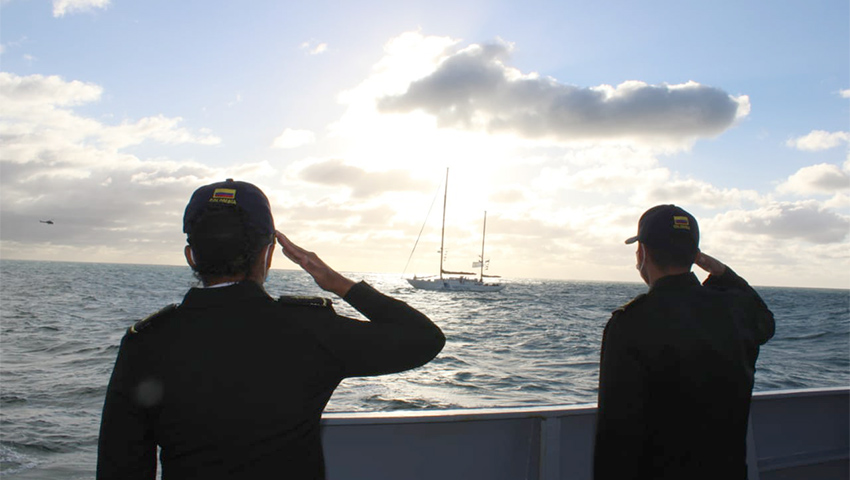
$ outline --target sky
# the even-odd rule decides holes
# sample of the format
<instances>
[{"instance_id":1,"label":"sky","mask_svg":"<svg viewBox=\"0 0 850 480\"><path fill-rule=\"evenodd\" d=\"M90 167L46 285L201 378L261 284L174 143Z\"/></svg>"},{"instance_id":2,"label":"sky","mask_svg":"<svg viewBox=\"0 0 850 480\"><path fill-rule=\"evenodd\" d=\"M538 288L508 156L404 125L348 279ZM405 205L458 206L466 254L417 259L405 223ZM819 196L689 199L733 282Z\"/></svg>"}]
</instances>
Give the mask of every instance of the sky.
<instances>
[{"instance_id":1,"label":"sky","mask_svg":"<svg viewBox=\"0 0 850 480\"><path fill-rule=\"evenodd\" d=\"M334 2L251 1L1 0L0 5L0 259L185 265L181 215L194 188L229 178L255 183L269 195L277 228L340 271L427 275L438 273L443 189L448 170L445 267L467 271L480 255L485 211L487 274L516 278L639 282L633 245L625 245L643 211L657 204L675 203L699 219L702 250L727 264L755 285L850 289L850 4L845 0L794 2L571 1L441 0ZM278 252L272 268L296 268Z\"/></svg>"}]
</instances>

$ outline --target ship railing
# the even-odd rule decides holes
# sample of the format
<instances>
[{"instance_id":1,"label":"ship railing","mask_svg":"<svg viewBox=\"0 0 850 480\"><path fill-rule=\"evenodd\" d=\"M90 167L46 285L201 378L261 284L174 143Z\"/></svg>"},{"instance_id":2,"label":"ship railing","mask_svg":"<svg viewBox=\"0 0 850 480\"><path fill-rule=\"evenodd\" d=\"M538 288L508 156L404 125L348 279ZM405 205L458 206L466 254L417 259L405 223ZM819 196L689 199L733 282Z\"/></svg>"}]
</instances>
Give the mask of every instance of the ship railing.
<instances>
[{"instance_id":1,"label":"ship railing","mask_svg":"<svg viewBox=\"0 0 850 480\"><path fill-rule=\"evenodd\" d=\"M591 480L596 409L595 404L547 406L361 413L326 413L323 417L323 438L329 480L372 479L438 479L443 480L558 479ZM847 478L850 461L850 387L757 392L753 397L748 434L749 480Z\"/></svg>"}]
</instances>

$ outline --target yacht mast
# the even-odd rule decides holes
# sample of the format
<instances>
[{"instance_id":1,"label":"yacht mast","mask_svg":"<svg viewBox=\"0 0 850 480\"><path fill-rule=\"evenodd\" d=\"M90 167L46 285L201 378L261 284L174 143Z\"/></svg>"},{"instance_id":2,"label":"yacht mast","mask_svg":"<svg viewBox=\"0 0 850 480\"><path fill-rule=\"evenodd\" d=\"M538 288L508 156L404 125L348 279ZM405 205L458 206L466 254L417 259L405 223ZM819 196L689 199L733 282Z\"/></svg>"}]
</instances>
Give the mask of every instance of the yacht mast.
<instances>
[{"instance_id":1,"label":"yacht mast","mask_svg":"<svg viewBox=\"0 0 850 480\"><path fill-rule=\"evenodd\" d=\"M444 199L442 221L441 239L440 258L440 279L443 280L443 263L445 255L444 252L444 241L445 229L446 207L447 197L448 183L448 179L449 169L447 168L445 184L444 191Z\"/></svg>"},{"instance_id":2,"label":"yacht mast","mask_svg":"<svg viewBox=\"0 0 850 480\"><path fill-rule=\"evenodd\" d=\"M482 242L480 260L480 267L479 282L483 282L484 259L484 249L486 230L486 219L487 213L485 210L484 215L484 225L482 235Z\"/></svg>"}]
</instances>

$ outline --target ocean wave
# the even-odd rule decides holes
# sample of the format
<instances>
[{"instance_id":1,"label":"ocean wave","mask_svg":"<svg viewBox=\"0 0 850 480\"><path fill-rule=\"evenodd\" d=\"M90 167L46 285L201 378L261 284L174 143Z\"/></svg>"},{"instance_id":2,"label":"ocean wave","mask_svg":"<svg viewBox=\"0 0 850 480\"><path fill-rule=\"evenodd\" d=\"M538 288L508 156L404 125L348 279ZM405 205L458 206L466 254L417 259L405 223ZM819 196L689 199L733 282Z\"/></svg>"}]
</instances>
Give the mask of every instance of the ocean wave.
<instances>
[{"instance_id":1,"label":"ocean wave","mask_svg":"<svg viewBox=\"0 0 850 480\"><path fill-rule=\"evenodd\" d=\"M454 356L448 355L441 355L431 361L434 365L449 366L459 367L468 366L469 363L461 359Z\"/></svg>"},{"instance_id":2,"label":"ocean wave","mask_svg":"<svg viewBox=\"0 0 850 480\"><path fill-rule=\"evenodd\" d=\"M778 343L793 342L808 340L813 340L826 337L832 334L829 332L815 332L813 333L795 336L782 336L774 340Z\"/></svg>"},{"instance_id":3,"label":"ocean wave","mask_svg":"<svg viewBox=\"0 0 850 480\"><path fill-rule=\"evenodd\" d=\"M428 399L411 399L385 398L380 395L374 395L367 398L366 401L373 406L380 406L380 410L386 411L407 410L420 410L432 408Z\"/></svg>"},{"instance_id":4,"label":"ocean wave","mask_svg":"<svg viewBox=\"0 0 850 480\"><path fill-rule=\"evenodd\" d=\"M0 405L6 406L10 406L24 404L28 401L26 397L22 395L9 394L5 393L0 396Z\"/></svg>"},{"instance_id":5,"label":"ocean wave","mask_svg":"<svg viewBox=\"0 0 850 480\"><path fill-rule=\"evenodd\" d=\"M28 470L35 469L40 464L31 458L16 450L14 446L3 443L0 443L0 474L6 476L16 474Z\"/></svg>"}]
</instances>

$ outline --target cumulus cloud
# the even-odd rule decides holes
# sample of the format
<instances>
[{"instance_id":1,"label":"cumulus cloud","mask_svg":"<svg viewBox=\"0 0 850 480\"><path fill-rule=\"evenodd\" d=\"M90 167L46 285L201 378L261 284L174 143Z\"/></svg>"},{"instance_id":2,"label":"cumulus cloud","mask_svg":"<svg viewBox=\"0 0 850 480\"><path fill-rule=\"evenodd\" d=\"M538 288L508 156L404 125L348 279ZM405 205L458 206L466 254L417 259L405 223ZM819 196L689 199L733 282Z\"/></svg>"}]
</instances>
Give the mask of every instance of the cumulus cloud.
<instances>
[{"instance_id":1,"label":"cumulus cloud","mask_svg":"<svg viewBox=\"0 0 850 480\"><path fill-rule=\"evenodd\" d=\"M4 72L0 76L0 222L3 226L3 249L8 252L7 245L45 244L79 247L96 255L102 245L123 245L118 250L128 251L143 244L157 244L167 238L179 239L179 217L186 200L187 187L223 178L225 174L218 169L191 162L179 162L162 159L144 159L122 152L121 148L149 141L167 144L191 143L208 145L220 142L207 131L193 132L179 126L181 119L156 115L116 125L108 125L76 113L74 107L98 101L104 91L100 86L84 82L63 80L59 77L34 75L23 77ZM74 256L79 261L128 261L120 256L101 257ZM57 227L48 231L35 221L39 218L54 218ZM229 175L244 174L243 178L252 174L253 169L239 166L228 170ZM140 261L146 258L143 252L133 260ZM266 173L252 175L261 179Z\"/></svg>"},{"instance_id":2,"label":"cumulus cloud","mask_svg":"<svg viewBox=\"0 0 850 480\"><path fill-rule=\"evenodd\" d=\"M165 160L142 160L133 156L90 150L110 161L88 170L81 176L53 175L66 167L32 166L28 164L0 163L2 171L2 187L0 191L0 223L3 227L1 248L4 254L28 258L102 262L181 263L180 252L185 239L180 230L182 212L194 187L231 177L257 182L274 174L272 168L266 164L232 165L225 168L215 168L193 162L180 162ZM47 218L54 220L55 224L48 230L37 220ZM80 168L72 168L71 172L81 174Z\"/></svg>"},{"instance_id":3,"label":"cumulus cloud","mask_svg":"<svg viewBox=\"0 0 850 480\"><path fill-rule=\"evenodd\" d=\"M92 137L104 145L115 149L138 144L147 139L169 144L192 143L211 145L220 143L220 139L205 131L193 133L178 126L182 118L168 118L161 115L143 118L135 122L128 122L115 126L104 125L99 122L75 115L71 108L100 100L103 91L100 86L75 80L67 81L57 76L30 75L24 77L0 71L0 117L18 121L13 125L4 125L2 133L6 135L63 137L69 140L76 141L82 138Z\"/></svg>"},{"instance_id":4,"label":"cumulus cloud","mask_svg":"<svg viewBox=\"0 0 850 480\"><path fill-rule=\"evenodd\" d=\"M738 118L748 115L750 107L748 97L744 95L735 97L719 89L692 82L675 85L650 85L640 81L628 81L616 86L604 85L585 88L560 83L554 79L533 74L525 74L505 64L511 50L511 45L499 43L470 46L445 56L433 72L422 78L412 81L404 93L379 97L377 107L382 113L403 113L422 111L436 117L440 126L494 132L509 132L530 138L548 138L567 141L594 139L665 139L680 142L691 141L696 138L714 136L729 128Z\"/></svg>"},{"instance_id":5,"label":"cumulus cloud","mask_svg":"<svg viewBox=\"0 0 850 480\"><path fill-rule=\"evenodd\" d=\"M53 0L53 17L62 17L67 13L72 13L86 11L90 11L97 8L105 8L109 6L111 0Z\"/></svg>"},{"instance_id":6,"label":"cumulus cloud","mask_svg":"<svg viewBox=\"0 0 850 480\"><path fill-rule=\"evenodd\" d=\"M308 165L301 170L298 175L301 179L312 183L326 186L343 187L351 190L353 196L359 198L366 198L389 192L417 191L416 192L428 191L430 186L424 185L422 181L412 178L408 170L392 170L380 172L368 172L363 169L345 164L342 160L330 159Z\"/></svg>"},{"instance_id":7,"label":"cumulus cloud","mask_svg":"<svg viewBox=\"0 0 850 480\"><path fill-rule=\"evenodd\" d=\"M314 132L307 130L299 130L287 128L277 137L272 141L272 148L290 149L313 143L314 143L316 138Z\"/></svg>"},{"instance_id":8,"label":"cumulus cloud","mask_svg":"<svg viewBox=\"0 0 850 480\"><path fill-rule=\"evenodd\" d=\"M828 200L824 202L824 207L832 209L850 209L850 195L843 193L838 193Z\"/></svg>"},{"instance_id":9,"label":"cumulus cloud","mask_svg":"<svg viewBox=\"0 0 850 480\"><path fill-rule=\"evenodd\" d=\"M833 148L850 141L850 133L846 132L830 132L819 130L815 130L804 136L791 139L786 142L787 146L801 150L808 151L819 151Z\"/></svg>"},{"instance_id":10,"label":"cumulus cloud","mask_svg":"<svg viewBox=\"0 0 850 480\"><path fill-rule=\"evenodd\" d=\"M793 203L774 203L756 210L748 211L738 210L728 212L717 217L714 224L715 228L740 234L764 236L779 240L803 240L817 244L842 243L850 232L850 218L825 208L818 202L809 200Z\"/></svg>"},{"instance_id":11,"label":"cumulus cloud","mask_svg":"<svg viewBox=\"0 0 850 480\"><path fill-rule=\"evenodd\" d=\"M850 89L844 89L846 90L842 90L839 92L842 98L850 98Z\"/></svg>"},{"instance_id":12,"label":"cumulus cloud","mask_svg":"<svg viewBox=\"0 0 850 480\"><path fill-rule=\"evenodd\" d=\"M0 135L4 140L1 148L6 154L2 161L11 162L42 162L55 156L52 152L61 149L66 150L62 158L71 163L76 156L72 152L85 151L90 160L84 162L88 165L100 155L87 152L94 143L97 149L116 150L141 143L148 140L168 144L192 143L206 145L220 144L220 139L207 131L192 132L179 126L181 118L168 118L160 115L143 118L134 122L125 122L119 125L105 125L96 120L76 115L71 107L98 101L103 91L99 85L77 81L67 81L57 76L30 75L24 77L0 71L0 118L6 121L0 125Z\"/></svg>"},{"instance_id":13,"label":"cumulus cloud","mask_svg":"<svg viewBox=\"0 0 850 480\"><path fill-rule=\"evenodd\" d=\"M57 76L32 75L23 77L7 72L0 72L0 105L4 115L11 115L20 114L35 108L48 108L79 105L99 100L102 93L102 88L94 84L77 81L66 81Z\"/></svg>"},{"instance_id":14,"label":"cumulus cloud","mask_svg":"<svg viewBox=\"0 0 850 480\"><path fill-rule=\"evenodd\" d=\"M802 168L777 187L777 191L781 193L788 193L804 195L813 194L833 194L845 190L850 189L850 175L847 171L843 171L837 165L825 163Z\"/></svg>"}]
</instances>

